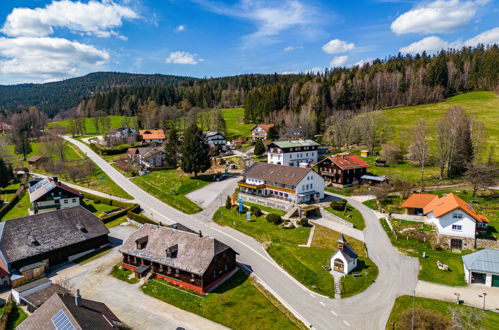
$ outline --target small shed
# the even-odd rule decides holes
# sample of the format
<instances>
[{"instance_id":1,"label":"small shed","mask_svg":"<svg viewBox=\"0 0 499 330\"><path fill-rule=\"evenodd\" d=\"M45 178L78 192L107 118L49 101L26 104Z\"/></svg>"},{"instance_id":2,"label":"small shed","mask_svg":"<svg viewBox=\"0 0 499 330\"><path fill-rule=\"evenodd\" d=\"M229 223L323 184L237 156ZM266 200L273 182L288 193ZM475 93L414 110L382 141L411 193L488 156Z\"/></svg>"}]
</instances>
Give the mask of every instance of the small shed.
<instances>
[{"instance_id":1,"label":"small shed","mask_svg":"<svg viewBox=\"0 0 499 330\"><path fill-rule=\"evenodd\" d=\"M39 156L33 156L28 159L28 165L36 167L40 166L40 165L48 160L48 158L47 157Z\"/></svg>"},{"instance_id":2,"label":"small shed","mask_svg":"<svg viewBox=\"0 0 499 330\"><path fill-rule=\"evenodd\" d=\"M363 156L364 158L370 156L371 154L369 150L361 150L360 154L362 158Z\"/></svg>"},{"instance_id":3,"label":"small shed","mask_svg":"<svg viewBox=\"0 0 499 330\"><path fill-rule=\"evenodd\" d=\"M357 267L357 260L358 256L346 240L343 234L341 234L338 240L338 250L331 258L331 266L334 271L346 274L348 274Z\"/></svg>"},{"instance_id":4,"label":"small shed","mask_svg":"<svg viewBox=\"0 0 499 330\"><path fill-rule=\"evenodd\" d=\"M364 175L360 177L362 184L369 185L374 185L387 182L387 177L383 176L365 175Z\"/></svg>"}]
</instances>

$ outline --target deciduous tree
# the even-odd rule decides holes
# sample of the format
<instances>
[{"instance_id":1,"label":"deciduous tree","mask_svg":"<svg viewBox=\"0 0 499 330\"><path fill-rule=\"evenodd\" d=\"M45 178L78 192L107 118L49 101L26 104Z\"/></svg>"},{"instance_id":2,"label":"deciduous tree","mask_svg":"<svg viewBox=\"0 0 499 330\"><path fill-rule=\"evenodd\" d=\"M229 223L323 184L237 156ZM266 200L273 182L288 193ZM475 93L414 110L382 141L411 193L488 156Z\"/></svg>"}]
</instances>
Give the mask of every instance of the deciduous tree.
<instances>
[{"instance_id":1,"label":"deciduous tree","mask_svg":"<svg viewBox=\"0 0 499 330\"><path fill-rule=\"evenodd\" d=\"M414 161L417 162L420 168L421 175L420 182L423 182L425 166L428 161L429 157L429 147L426 136L427 127L423 118L420 118L416 124L412 129L413 142L409 147L409 158Z\"/></svg>"},{"instance_id":2,"label":"deciduous tree","mask_svg":"<svg viewBox=\"0 0 499 330\"><path fill-rule=\"evenodd\" d=\"M265 147L261 139L257 139L254 149L254 154L258 156L260 156L264 154L265 152Z\"/></svg>"}]
</instances>

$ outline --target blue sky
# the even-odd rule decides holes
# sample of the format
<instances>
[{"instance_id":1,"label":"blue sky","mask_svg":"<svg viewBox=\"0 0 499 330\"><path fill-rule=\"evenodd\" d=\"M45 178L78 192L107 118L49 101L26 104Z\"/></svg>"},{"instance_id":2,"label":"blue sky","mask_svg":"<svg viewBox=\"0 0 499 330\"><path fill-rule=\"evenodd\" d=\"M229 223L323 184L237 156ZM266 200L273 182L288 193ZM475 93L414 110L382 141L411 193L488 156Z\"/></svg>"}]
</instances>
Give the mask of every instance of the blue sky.
<instances>
[{"instance_id":1,"label":"blue sky","mask_svg":"<svg viewBox=\"0 0 499 330\"><path fill-rule=\"evenodd\" d=\"M350 66L401 52L414 53L424 50L433 53L443 48L499 43L499 1L483 0L448 0L426 1L381 0L344 1L294 0L236 0L230 1L208 0L20 0L2 0L0 11L0 84L54 81L97 71L111 71L184 75L199 77L213 77L249 73L280 73L319 70L336 66Z\"/></svg>"}]
</instances>

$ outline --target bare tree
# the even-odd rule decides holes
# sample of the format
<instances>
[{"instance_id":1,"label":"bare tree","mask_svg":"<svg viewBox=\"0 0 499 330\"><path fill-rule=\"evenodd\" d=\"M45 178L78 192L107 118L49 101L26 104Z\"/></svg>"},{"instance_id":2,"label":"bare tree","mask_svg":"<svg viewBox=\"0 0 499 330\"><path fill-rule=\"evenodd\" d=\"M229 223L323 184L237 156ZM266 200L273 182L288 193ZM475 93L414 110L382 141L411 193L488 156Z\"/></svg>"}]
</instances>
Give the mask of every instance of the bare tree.
<instances>
[{"instance_id":1,"label":"bare tree","mask_svg":"<svg viewBox=\"0 0 499 330\"><path fill-rule=\"evenodd\" d=\"M412 128L413 142L409 147L409 155L410 159L418 163L421 170L421 175L420 182L422 183L424 178L424 174L425 166L429 158L429 146L426 137L427 127L423 118L420 118L414 127Z\"/></svg>"},{"instance_id":2,"label":"bare tree","mask_svg":"<svg viewBox=\"0 0 499 330\"><path fill-rule=\"evenodd\" d=\"M392 141L382 145L381 154L384 160L385 159L387 163L392 164L400 163L403 159L403 154L402 149L398 143Z\"/></svg>"},{"instance_id":3,"label":"bare tree","mask_svg":"<svg viewBox=\"0 0 499 330\"><path fill-rule=\"evenodd\" d=\"M462 330L473 329L479 330L484 329L479 326L481 322L485 315L485 313L479 309L473 308L459 308L453 307L455 308L449 308L452 316L451 320L452 324L452 330Z\"/></svg>"},{"instance_id":4,"label":"bare tree","mask_svg":"<svg viewBox=\"0 0 499 330\"><path fill-rule=\"evenodd\" d=\"M370 111L366 108L358 118L360 121L360 125L362 134L362 138L363 142L368 148L372 152L374 152L374 148L379 144L379 136L382 129L384 119L384 115L379 111Z\"/></svg>"},{"instance_id":5,"label":"bare tree","mask_svg":"<svg viewBox=\"0 0 499 330\"><path fill-rule=\"evenodd\" d=\"M498 171L496 167L478 163L474 163L469 166L467 171L465 175L465 180L472 185L473 189L473 198L479 189L486 189L491 186L495 185L495 177Z\"/></svg>"}]
</instances>

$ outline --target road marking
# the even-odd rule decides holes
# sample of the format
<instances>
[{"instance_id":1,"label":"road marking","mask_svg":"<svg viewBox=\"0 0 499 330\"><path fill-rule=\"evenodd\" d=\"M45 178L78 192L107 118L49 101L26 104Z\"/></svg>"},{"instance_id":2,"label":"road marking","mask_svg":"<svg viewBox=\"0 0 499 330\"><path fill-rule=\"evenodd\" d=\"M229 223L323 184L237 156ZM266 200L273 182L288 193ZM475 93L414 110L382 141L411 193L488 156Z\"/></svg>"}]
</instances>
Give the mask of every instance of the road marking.
<instances>
[{"instance_id":1,"label":"road marking","mask_svg":"<svg viewBox=\"0 0 499 330\"><path fill-rule=\"evenodd\" d=\"M343 319L343 323L344 323L348 326L350 326L349 323L344 320Z\"/></svg>"},{"instance_id":2,"label":"road marking","mask_svg":"<svg viewBox=\"0 0 499 330\"><path fill-rule=\"evenodd\" d=\"M315 296L311 293L308 294L312 297L315 298Z\"/></svg>"},{"instance_id":3,"label":"road marking","mask_svg":"<svg viewBox=\"0 0 499 330\"><path fill-rule=\"evenodd\" d=\"M337 313L332 310L331 309L331 313L335 315L336 316L338 316Z\"/></svg>"},{"instance_id":4,"label":"road marking","mask_svg":"<svg viewBox=\"0 0 499 330\"><path fill-rule=\"evenodd\" d=\"M325 307L326 306L321 300L320 304Z\"/></svg>"}]
</instances>

